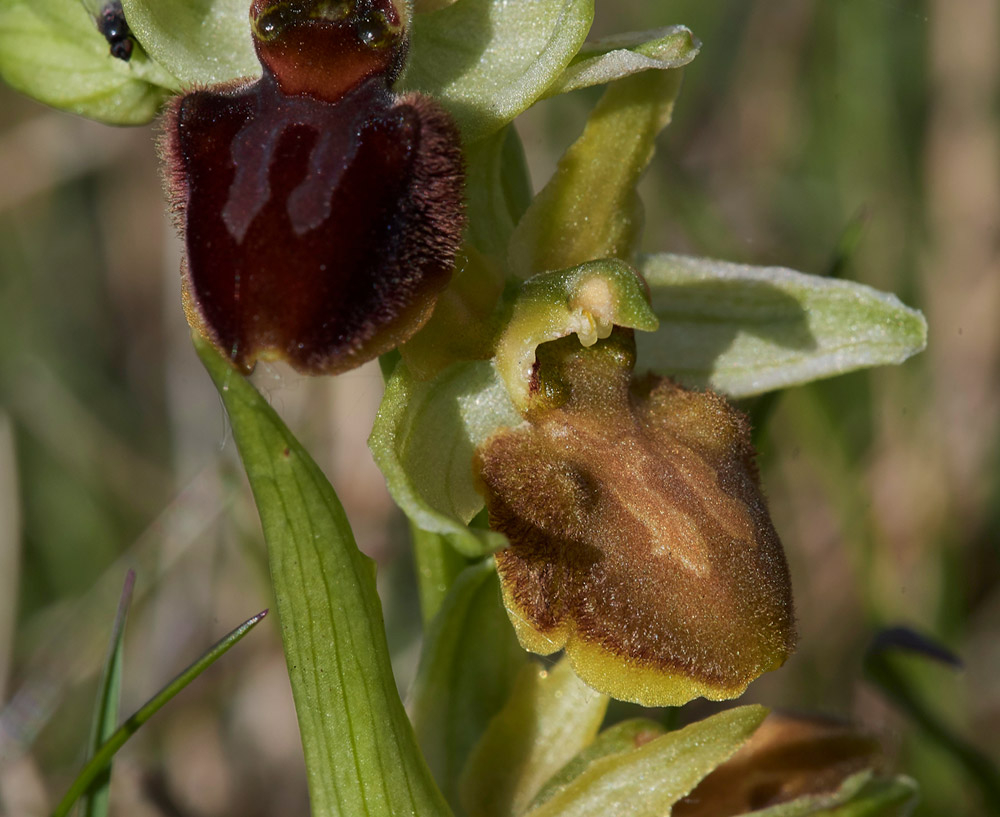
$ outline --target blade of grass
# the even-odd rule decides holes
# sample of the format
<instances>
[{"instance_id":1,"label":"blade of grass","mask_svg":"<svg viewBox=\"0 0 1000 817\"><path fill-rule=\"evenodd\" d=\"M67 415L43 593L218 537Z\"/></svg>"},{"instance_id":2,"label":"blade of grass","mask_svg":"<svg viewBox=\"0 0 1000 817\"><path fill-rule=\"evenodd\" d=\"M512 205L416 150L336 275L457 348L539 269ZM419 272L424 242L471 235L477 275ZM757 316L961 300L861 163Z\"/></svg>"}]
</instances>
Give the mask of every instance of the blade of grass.
<instances>
[{"instance_id":1,"label":"blade of grass","mask_svg":"<svg viewBox=\"0 0 1000 817\"><path fill-rule=\"evenodd\" d=\"M113 626L95 709L87 755L88 761L95 757L101 747L113 734L118 724L123 663L123 649L125 625L135 583L135 571L129 570L126 575ZM111 775L111 760L97 775L83 796L80 813L85 817L107 817L109 802L109 790Z\"/></svg>"},{"instance_id":2,"label":"blade of grass","mask_svg":"<svg viewBox=\"0 0 1000 817\"><path fill-rule=\"evenodd\" d=\"M268 611L264 610L251 618L225 636L163 688L121 725L97 750L81 771L63 798L52 812L52 817L65 817L74 804L93 784L95 780L109 765L115 753L127 742L129 738L169 701L219 658L237 643L266 616Z\"/></svg>"},{"instance_id":3,"label":"blade of grass","mask_svg":"<svg viewBox=\"0 0 1000 817\"><path fill-rule=\"evenodd\" d=\"M343 508L321 470L250 383L206 342L195 338L195 345L225 404L259 512L267 546L284 647L305 756L313 817L341 815L441 817L450 813L418 747L392 675L380 601L376 592L374 563L357 549Z\"/></svg>"}]
</instances>

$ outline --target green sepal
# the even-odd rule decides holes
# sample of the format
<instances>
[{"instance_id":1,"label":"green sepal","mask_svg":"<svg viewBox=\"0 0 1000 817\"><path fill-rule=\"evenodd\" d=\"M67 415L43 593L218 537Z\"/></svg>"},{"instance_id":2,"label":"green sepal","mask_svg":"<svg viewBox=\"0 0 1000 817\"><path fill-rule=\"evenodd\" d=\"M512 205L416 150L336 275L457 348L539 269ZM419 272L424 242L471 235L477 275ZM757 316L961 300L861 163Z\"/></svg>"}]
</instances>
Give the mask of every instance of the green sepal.
<instances>
[{"instance_id":1,"label":"green sepal","mask_svg":"<svg viewBox=\"0 0 1000 817\"><path fill-rule=\"evenodd\" d=\"M549 800L577 778L594 762L600 759L633 751L648 742L664 734L667 730L658 722L644 718L636 718L620 722L601 732L593 742L582 750L557 773L550 778L538 793L530 805L529 809L537 808Z\"/></svg>"},{"instance_id":2,"label":"green sepal","mask_svg":"<svg viewBox=\"0 0 1000 817\"><path fill-rule=\"evenodd\" d=\"M141 125L153 120L170 91L178 89L177 80L150 58L141 47L135 47L128 63L111 56L108 43L97 29L95 21L78 0L0 0L0 77L15 89L53 107L111 124L122 125Z\"/></svg>"},{"instance_id":3,"label":"green sepal","mask_svg":"<svg viewBox=\"0 0 1000 817\"><path fill-rule=\"evenodd\" d=\"M562 74L583 45L593 18L593 0L462 0L437 11L416 15L412 20L411 60L400 87L427 92L438 98L456 119L466 142L470 144L497 131L537 101Z\"/></svg>"},{"instance_id":4,"label":"green sepal","mask_svg":"<svg viewBox=\"0 0 1000 817\"><path fill-rule=\"evenodd\" d=\"M249 0L121 0L130 27L149 54L179 80L183 87L211 85L241 78L258 78L261 73L261 67L253 47L249 19Z\"/></svg>"},{"instance_id":5,"label":"green sepal","mask_svg":"<svg viewBox=\"0 0 1000 817\"><path fill-rule=\"evenodd\" d=\"M750 266L686 256L661 254L642 257L637 264L650 289L653 310L661 323L656 333L636 336L640 366L674 378L686 386L708 387L733 397L746 397L866 367L900 363L926 346L927 325L922 313L901 303L896 296L853 282L807 275L783 268Z\"/></svg>"},{"instance_id":6,"label":"green sepal","mask_svg":"<svg viewBox=\"0 0 1000 817\"><path fill-rule=\"evenodd\" d=\"M762 722L768 711L762 707L753 705L731 709L655 739L630 752L614 754L594 761L581 774L542 805L527 812L528 817L603 817L612 813L618 817L659 817L670 812L673 805L693 789L701 779L736 752Z\"/></svg>"}]
</instances>

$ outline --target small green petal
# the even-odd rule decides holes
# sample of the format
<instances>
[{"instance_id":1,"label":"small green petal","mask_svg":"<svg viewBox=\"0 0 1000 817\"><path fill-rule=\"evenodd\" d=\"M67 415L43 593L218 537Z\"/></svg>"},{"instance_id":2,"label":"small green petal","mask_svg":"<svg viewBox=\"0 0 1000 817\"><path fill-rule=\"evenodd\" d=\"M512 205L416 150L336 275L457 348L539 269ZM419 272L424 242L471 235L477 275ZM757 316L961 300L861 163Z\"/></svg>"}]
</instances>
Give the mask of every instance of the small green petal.
<instances>
[{"instance_id":1,"label":"small green petal","mask_svg":"<svg viewBox=\"0 0 1000 817\"><path fill-rule=\"evenodd\" d=\"M547 780L594 740L605 714L609 699L586 686L576 677L568 660L564 659L548 670L532 662L521 671L507 704L493 720L469 759L461 784L462 804L470 817L514 817L523 813Z\"/></svg>"},{"instance_id":2,"label":"small green petal","mask_svg":"<svg viewBox=\"0 0 1000 817\"><path fill-rule=\"evenodd\" d=\"M661 321L657 333L637 336L640 367L671 376L688 386L708 387L735 397L744 397L872 366L900 363L925 348L927 327L923 315L890 295L858 283L807 275L783 268L748 266L700 258L663 254L646 256L638 266L651 289L653 309Z\"/></svg>"},{"instance_id":3,"label":"small green petal","mask_svg":"<svg viewBox=\"0 0 1000 817\"><path fill-rule=\"evenodd\" d=\"M563 72L584 43L593 18L593 0L463 0L433 13L415 15L412 26L411 61L402 83L405 88L427 92L438 98L456 119L466 141L470 143L494 133L537 101Z\"/></svg>"},{"instance_id":4,"label":"small green petal","mask_svg":"<svg viewBox=\"0 0 1000 817\"><path fill-rule=\"evenodd\" d=\"M512 404L492 362L478 361L454 364L431 381L419 381L404 362L398 364L391 375L368 443L395 501L411 521L421 529L445 535L456 549L468 556L478 556L507 545L505 536L485 529L466 527L483 506L483 500L474 485L472 465L474 449L498 429L521 423L521 417Z\"/></svg>"},{"instance_id":5,"label":"small green petal","mask_svg":"<svg viewBox=\"0 0 1000 817\"><path fill-rule=\"evenodd\" d=\"M522 279L541 272L567 268L587 261L610 257L632 261L643 228L643 208L635 188L654 153L656 135L669 123L680 84L681 71L646 71L611 84L590 116L583 134L564 154L553 177L535 199L512 237L509 256L511 270Z\"/></svg>"},{"instance_id":6,"label":"small green petal","mask_svg":"<svg viewBox=\"0 0 1000 817\"><path fill-rule=\"evenodd\" d=\"M131 29L150 55L180 80L184 86L217 84L239 78L255 78L260 76L261 68L252 44L249 15L249 0L121 0Z\"/></svg>"},{"instance_id":7,"label":"small green petal","mask_svg":"<svg viewBox=\"0 0 1000 817\"><path fill-rule=\"evenodd\" d=\"M658 30L618 35L586 43L562 76L546 91L545 98L587 87L608 83L642 71L680 68L691 62L699 52L701 44L685 26L670 26Z\"/></svg>"},{"instance_id":8,"label":"small green petal","mask_svg":"<svg viewBox=\"0 0 1000 817\"><path fill-rule=\"evenodd\" d=\"M539 275L525 282L517 296L511 316L497 345L496 366L514 402L522 412L527 405L537 346L575 333L584 347L609 336L614 325L654 332L659 322L651 310L644 284L629 265L613 258L581 264L573 268Z\"/></svg>"},{"instance_id":9,"label":"small green petal","mask_svg":"<svg viewBox=\"0 0 1000 817\"><path fill-rule=\"evenodd\" d=\"M15 89L54 107L111 124L139 125L153 120L167 94L177 83L137 47L129 63L111 56L108 43L98 31L94 20L78 0L4 0L0 5L0 77Z\"/></svg>"}]
</instances>

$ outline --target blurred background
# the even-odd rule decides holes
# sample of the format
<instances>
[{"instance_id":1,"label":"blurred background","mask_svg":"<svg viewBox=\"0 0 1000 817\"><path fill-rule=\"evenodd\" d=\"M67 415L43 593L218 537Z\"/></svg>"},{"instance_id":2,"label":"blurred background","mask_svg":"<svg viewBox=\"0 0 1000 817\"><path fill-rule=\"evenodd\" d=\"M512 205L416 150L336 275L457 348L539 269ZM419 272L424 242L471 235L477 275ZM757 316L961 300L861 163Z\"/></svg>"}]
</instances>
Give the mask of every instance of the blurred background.
<instances>
[{"instance_id":1,"label":"blurred background","mask_svg":"<svg viewBox=\"0 0 1000 817\"><path fill-rule=\"evenodd\" d=\"M841 276L895 292L929 318L930 348L906 364L793 389L751 410L757 419L763 481L791 564L800 631L799 650L784 668L755 682L746 698L785 710L847 717L882 738L891 767L916 777L924 789L920 815L988 813L956 758L862 678L863 652L878 629L900 623L926 633L962 656L963 671L913 660L905 672L937 718L995 759L1000 755L1000 310L1000 7L992 0L716 0L598 0L597 35L684 22L704 41L642 190L647 207L646 247ZM53 111L0 87L0 701L0 810L13 816L44 814L62 794L81 760L100 665L125 570L138 570L137 596L126 639L124 711L129 713L224 632L271 603L261 536L218 397L193 354L179 300L179 247L163 206L152 127L117 130ZM179 816L307 814L304 769L274 616L154 719L118 756L111 798L115 814ZM398 682L405 690L414 668L421 634L404 527L364 444L382 389L377 367L367 367L335 379L308 380L279 367L261 365L254 378L333 480L362 548L376 559ZM598 97L595 90L547 101L518 121L538 188ZM709 707L695 702L681 718L701 717Z\"/></svg>"}]
</instances>

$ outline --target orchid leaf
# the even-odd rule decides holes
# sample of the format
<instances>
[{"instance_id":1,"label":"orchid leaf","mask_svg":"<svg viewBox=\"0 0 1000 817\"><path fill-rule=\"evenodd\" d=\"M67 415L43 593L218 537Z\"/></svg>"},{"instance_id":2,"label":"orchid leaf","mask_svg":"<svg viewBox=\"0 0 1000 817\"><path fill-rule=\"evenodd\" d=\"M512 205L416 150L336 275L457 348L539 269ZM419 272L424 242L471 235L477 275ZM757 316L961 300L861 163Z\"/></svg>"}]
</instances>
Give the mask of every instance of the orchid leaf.
<instances>
[{"instance_id":1,"label":"orchid leaf","mask_svg":"<svg viewBox=\"0 0 1000 817\"><path fill-rule=\"evenodd\" d=\"M499 585L492 559L485 559L465 570L454 583L427 635L416 680L411 695L409 709L422 750L446 797L455 805L457 801L459 775L472 748L485 731L490 720L507 702L520 668L528 661L526 654L519 645L502 606Z\"/></svg>"},{"instance_id":2,"label":"orchid leaf","mask_svg":"<svg viewBox=\"0 0 1000 817\"><path fill-rule=\"evenodd\" d=\"M636 335L640 365L671 377L688 386L708 387L738 399L867 367L900 363L925 348L927 327L923 314L902 304L896 297L858 283L806 275L784 268L748 266L700 258L665 254L645 256L638 265L651 289L653 310L661 321L657 332Z\"/></svg>"},{"instance_id":3,"label":"orchid leaf","mask_svg":"<svg viewBox=\"0 0 1000 817\"><path fill-rule=\"evenodd\" d=\"M544 96L548 97L596 85L606 84L643 71L681 68L691 62L698 54L701 44L685 26L675 25L652 31L617 35L586 43L557 81L546 92Z\"/></svg>"},{"instance_id":4,"label":"orchid leaf","mask_svg":"<svg viewBox=\"0 0 1000 817\"><path fill-rule=\"evenodd\" d=\"M572 782L541 805L527 813L528 817L601 817L611 814L621 817L657 817L670 813L672 805L693 789L702 778L733 754L749 737L766 716L765 708L755 705L731 709L657 738L630 752L615 754L596 760Z\"/></svg>"},{"instance_id":5,"label":"orchid leaf","mask_svg":"<svg viewBox=\"0 0 1000 817\"><path fill-rule=\"evenodd\" d=\"M680 83L681 71L645 71L610 85L589 118L583 133L561 159L554 174L519 223L510 244L509 259L512 271L523 279L545 271L563 269L597 259L612 257L632 261L643 227L643 208L635 188L654 153L656 136L669 122Z\"/></svg>"},{"instance_id":6,"label":"orchid leaf","mask_svg":"<svg viewBox=\"0 0 1000 817\"><path fill-rule=\"evenodd\" d=\"M593 18L593 0L463 0L436 11L415 16L412 23L411 60L401 86L429 93L440 100L456 120L468 144L496 132L539 99L562 74L583 45Z\"/></svg>"},{"instance_id":7,"label":"orchid leaf","mask_svg":"<svg viewBox=\"0 0 1000 817\"><path fill-rule=\"evenodd\" d=\"M605 714L609 698L587 687L574 673L568 660L564 659L549 669L542 669L533 662L522 668L506 706L493 718L470 757L461 780L461 801L469 817L514 817L523 813L545 783L580 751L594 740Z\"/></svg>"},{"instance_id":8,"label":"orchid leaf","mask_svg":"<svg viewBox=\"0 0 1000 817\"><path fill-rule=\"evenodd\" d=\"M391 495L413 524L424 530L444 534L455 548L467 556L478 556L506 545L506 537L486 529L466 527L485 504L472 479L474 450L498 429L522 422L492 362L478 361L453 364L430 382L418 380L404 362L397 364L391 375L368 443L385 478Z\"/></svg>"},{"instance_id":9,"label":"orchid leaf","mask_svg":"<svg viewBox=\"0 0 1000 817\"><path fill-rule=\"evenodd\" d=\"M255 78L260 76L261 68L252 44L248 0L121 0L131 30L148 53L178 79L183 86L216 84L239 78Z\"/></svg>"},{"instance_id":10,"label":"orchid leaf","mask_svg":"<svg viewBox=\"0 0 1000 817\"><path fill-rule=\"evenodd\" d=\"M357 549L342 506L322 472L262 397L207 341L198 338L195 345L224 402L258 508L266 541L290 679L305 753L313 816L368 814L377 817L403 814L439 817L450 813L419 751L392 675L380 601L376 592L374 563Z\"/></svg>"},{"instance_id":11,"label":"orchid leaf","mask_svg":"<svg viewBox=\"0 0 1000 817\"><path fill-rule=\"evenodd\" d=\"M155 117L169 90L177 88L176 80L151 60L141 48L134 49L131 60L126 62L110 55L108 42L98 31L94 20L78 0L0 0L0 77L13 88L54 107L111 124L136 125L147 123Z\"/></svg>"}]
</instances>

